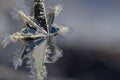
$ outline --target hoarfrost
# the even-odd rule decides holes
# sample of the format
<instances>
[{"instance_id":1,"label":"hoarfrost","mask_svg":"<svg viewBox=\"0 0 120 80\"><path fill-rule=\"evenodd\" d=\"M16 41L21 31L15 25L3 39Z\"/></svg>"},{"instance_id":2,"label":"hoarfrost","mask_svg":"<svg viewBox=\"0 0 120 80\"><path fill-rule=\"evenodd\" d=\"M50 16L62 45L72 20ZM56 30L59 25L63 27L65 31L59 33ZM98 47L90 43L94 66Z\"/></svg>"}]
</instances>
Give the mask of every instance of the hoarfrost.
<instances>
[{"instance_id":1,"label":"hoarfrost","mask_svg":"<svg viewBox=\"0 0 120 80\"><path fill-rule=\"evenodd\" d=\"M11 42L9 38L9 35L7 34L5 35L1 35L0 37L4 38L3 39L1 44L3 47L4 48Z\"/></svg>"}]
</instances>

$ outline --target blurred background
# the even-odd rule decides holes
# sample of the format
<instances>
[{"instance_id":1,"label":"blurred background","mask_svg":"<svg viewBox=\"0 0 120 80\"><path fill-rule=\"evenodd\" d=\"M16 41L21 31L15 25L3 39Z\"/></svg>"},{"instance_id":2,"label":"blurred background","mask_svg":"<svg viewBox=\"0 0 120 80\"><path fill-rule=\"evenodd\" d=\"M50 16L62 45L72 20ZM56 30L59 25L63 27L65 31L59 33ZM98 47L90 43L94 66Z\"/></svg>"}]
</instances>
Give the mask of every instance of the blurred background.
<instances>
[{"instance_id":1,"label":"blurred background","mask_svg":"<svg viewBox=\"0 0 120 80\"><path fill-rule=\"evenodd\" d=\"M63 9L60 15L55 19L55 23L62 25L68 26L69 29L70 27L70 32L62 35L57 39L57 43L60 48L63 49L63 57L59 59L56 63L52 64L47 64L48 75L47 80L120 80L120 1L118 0L46 0L46 7L48 11L54 6L58 4L62 4L63 5ZM22 10L28 14L30 9L31 4L31 0L0 0L0 35L8 35L20 30L22 28L23 24L19 16L14 10L14 8L20 9ZM19 53L22 47L22 44L18 42L16 43L12 43L10 41L6 48L3 48L3 44L0 44L0 80L28 80L28 72L25 67L25 63L22 64L24 65L17 70L14 70L12 63L13 56L15 52ZM4 38L0 38L1 42Z\"/></svg>"}]
</instances>

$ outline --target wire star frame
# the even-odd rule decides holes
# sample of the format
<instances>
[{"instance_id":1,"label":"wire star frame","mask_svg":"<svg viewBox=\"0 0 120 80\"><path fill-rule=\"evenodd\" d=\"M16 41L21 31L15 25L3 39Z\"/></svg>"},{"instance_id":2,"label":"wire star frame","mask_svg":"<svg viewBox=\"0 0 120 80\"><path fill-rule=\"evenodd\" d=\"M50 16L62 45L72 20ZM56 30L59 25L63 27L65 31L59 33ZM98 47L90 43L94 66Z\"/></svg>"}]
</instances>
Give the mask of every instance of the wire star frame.
<instances>
[{"instance_id":1,"label":"wire star frame","mask_svg":"<svg viewBox=\"0 0 120 80\"><path fill-rule=\"evenodd\" d=\"M23 47L22 51L19 56L16 57L13 63L16 69L20 66L22 65L22 61L26 58L30 59L27 62L27 68L31 69L30 70L30 74L29 77L33 80L43 80L46 76L47 73L46 68L46 63L54 63L58 58L62 56L62 50L60 50L57 46L55 42L56 39L60 34L65 32L69 30L68 29L67 27L55 24L54 21L55 16L58 16L62 9L61 5L58 5L52 8L50 12L47 15L45 7L45 1L43 0L34 0L30 15L26 15L23 11L19 10L20 11L16 10L20 16L24 24L24 27L19 31L11 35L9 35L9 39L12 41L20 41L24 43L24 47ZM3 45L6 42L7 38L5 38Z\"/></svg>"}]
</instances>

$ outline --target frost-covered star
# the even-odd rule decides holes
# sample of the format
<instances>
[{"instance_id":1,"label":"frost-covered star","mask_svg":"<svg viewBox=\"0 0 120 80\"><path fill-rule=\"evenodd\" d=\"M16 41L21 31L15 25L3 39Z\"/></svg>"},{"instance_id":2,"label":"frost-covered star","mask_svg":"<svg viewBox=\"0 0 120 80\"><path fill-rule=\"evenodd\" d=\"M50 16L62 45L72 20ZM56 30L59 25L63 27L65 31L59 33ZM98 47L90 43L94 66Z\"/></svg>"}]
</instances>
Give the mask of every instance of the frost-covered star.
<instances>
[{"instance_id":1,"label":"frost-covered star","mask_svg":"<svg viewBox=\"0 0 120 80\"><path fill-rule=\"evenodd\" d=\"M63 32L67 31L68 30L67 27L61 26L53 23L55 17L61 10L60 5L55 6L49 13L50 14L46 14L44 2L44 0L34 0L32 13L31 17L30 15L27 15L21 11L19 11L19 14L24 23L24 28L21 30L9 36L12 41L20 41L24 42L24 47L18 60L14 65L15 65L15 69L16 68L21 64L22 60L26 57L31 53L32 57L31 59L33 63L35 71L35 76L36 80L41 80L43 79L44 69L44 64L47 62L54 62L58 59L56 58L62 56L58 54L60 53L60 52L58 47L56 45L54 39L55 41L56 36Z\"/></svg>"}]
</instances>

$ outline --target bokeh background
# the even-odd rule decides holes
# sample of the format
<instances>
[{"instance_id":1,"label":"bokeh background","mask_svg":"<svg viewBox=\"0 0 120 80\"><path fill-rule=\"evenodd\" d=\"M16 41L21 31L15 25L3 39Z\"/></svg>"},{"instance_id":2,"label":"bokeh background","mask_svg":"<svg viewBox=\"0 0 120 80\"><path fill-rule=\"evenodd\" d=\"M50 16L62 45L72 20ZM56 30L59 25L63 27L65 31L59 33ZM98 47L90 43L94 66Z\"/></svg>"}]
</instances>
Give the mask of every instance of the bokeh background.
<instances>
[{"instance_id":1,"label":"bokeh background","mask_svg":"<svg viewBox=\"0 0 120 80\"><path fill-rule=\"evenodd\" d=\"M47 80L120 80L120 1L118 0L46 0L46 5L47 11L57 4L61 4L63 5L63 9L60 15L55 19L55 23L62 25L68 26L69 30L71 31L67 33L62 35L57 39L57 43L60 48L63 49L63 57L59 59L56 63L52 64L47 64L48 75ZM31 0L0 0L0 35L8 35L20 30L23 26L23 24L19 16L14 10L14 8L20 9L27 13L28 15L31 3ZM18 70L14 70L12 63L13 56L15 52L19 53L22 47L22 44L18 42L14 43L10 42L5 49L3 46L4 45L0 44L0 80L28 80L28 72L25 67L25 63L24 62L22 67L18 68ZM0 37L1 44L4 38L4 37Z\"/></svg>"}]
</instances>

